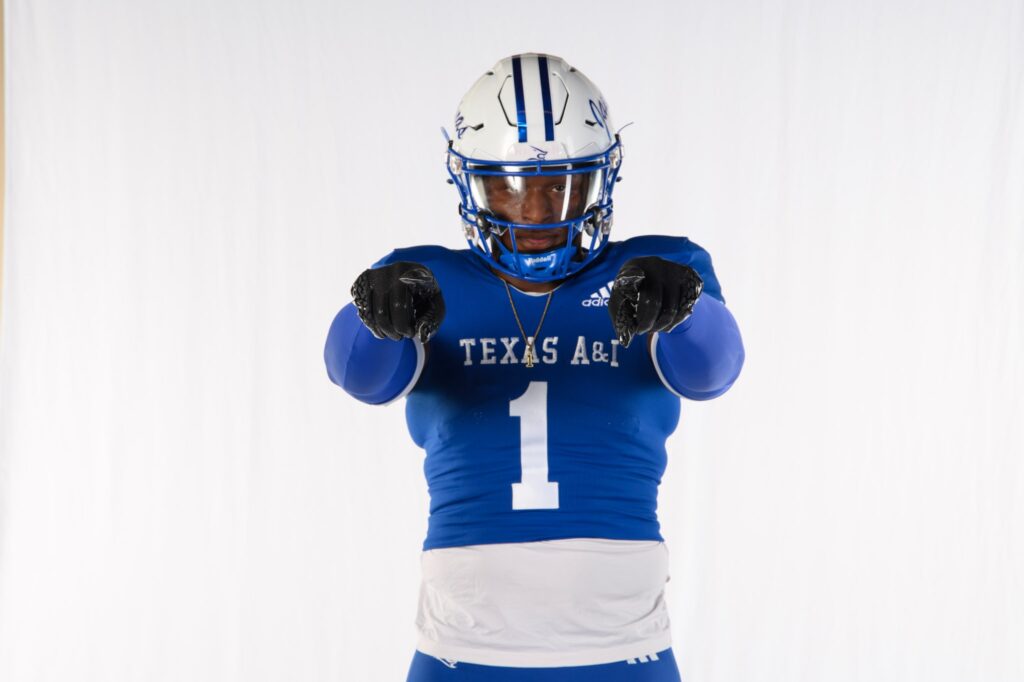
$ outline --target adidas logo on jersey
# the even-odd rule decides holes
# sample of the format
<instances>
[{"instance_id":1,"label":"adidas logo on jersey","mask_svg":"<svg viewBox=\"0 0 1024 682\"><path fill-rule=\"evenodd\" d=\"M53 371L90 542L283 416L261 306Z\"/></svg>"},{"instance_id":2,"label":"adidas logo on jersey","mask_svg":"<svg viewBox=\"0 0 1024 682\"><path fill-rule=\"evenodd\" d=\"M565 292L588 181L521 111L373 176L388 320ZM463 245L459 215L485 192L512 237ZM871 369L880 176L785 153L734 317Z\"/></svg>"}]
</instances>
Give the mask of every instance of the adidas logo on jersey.
<instances>
[{"instance_id":1,"label":"adidas logo on jersey","mask_svg":"<svg viewBox=\"0 0 1024 682\"><path fill-rule=\"evenodd\" d=\"M609 282L597 291L593 293L587 298L582 300L581 303L584 307L607 307L610 296L610 292L615 280Z\"/></svg>"}]
</instances>

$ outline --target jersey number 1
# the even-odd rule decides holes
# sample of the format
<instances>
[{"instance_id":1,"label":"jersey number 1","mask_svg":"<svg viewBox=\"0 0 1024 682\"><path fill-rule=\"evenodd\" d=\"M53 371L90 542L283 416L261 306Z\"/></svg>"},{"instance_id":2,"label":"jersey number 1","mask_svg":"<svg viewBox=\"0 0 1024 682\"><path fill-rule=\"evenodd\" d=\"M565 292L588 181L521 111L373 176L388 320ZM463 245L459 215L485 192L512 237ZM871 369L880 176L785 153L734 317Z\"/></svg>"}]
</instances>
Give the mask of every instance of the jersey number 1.
<instances>
[{"instance_id":1,"label":"jersey number 1","mask_svg":"<svg viewBox=\"0 0 1024 682\"><path fill-rule=\"evenodd\" d=\"M525 393L510 402L509 410L510 416L520 418L521 482L512 484L513 510L545 509L555 509L559 508L558 483L548 480L547 401L547 382L531 380Z\"/></svg>"}]
</instances>

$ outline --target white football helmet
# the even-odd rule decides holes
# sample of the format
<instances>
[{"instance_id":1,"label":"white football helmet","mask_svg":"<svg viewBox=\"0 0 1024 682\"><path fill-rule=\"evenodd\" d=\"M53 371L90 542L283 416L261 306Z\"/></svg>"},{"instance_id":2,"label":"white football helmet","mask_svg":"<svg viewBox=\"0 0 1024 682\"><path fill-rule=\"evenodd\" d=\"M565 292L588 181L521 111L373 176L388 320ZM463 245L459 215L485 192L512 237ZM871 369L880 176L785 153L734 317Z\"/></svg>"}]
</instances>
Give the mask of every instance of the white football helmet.
<instances>
[{"instance_id":1,"label":"white football helmet","mask_svg":"<svg viewBox=\"0 0 1024 682\"><path fill-rule=\"evenodd\" d=\"M501 60L472 86L463 98L455 115L455 137L448 140L447 169L460 195L460 215L469 247L492 267L518 278L540 282L564 278L582 269L598 255L607 243L612 220L612 193L622 159L621 145L610 119L607 105L596 85L558 56L525 53ZM519 222L502 213L501 207L523 205L526 189L543 181L551 187L545 196L550 205L542 222L526 221L518 210ZM565 244L541 253L521 253L516 243L516 231L567 229ZM499 239L508 232L511 248Z\"/></svg>"}]
</instances>

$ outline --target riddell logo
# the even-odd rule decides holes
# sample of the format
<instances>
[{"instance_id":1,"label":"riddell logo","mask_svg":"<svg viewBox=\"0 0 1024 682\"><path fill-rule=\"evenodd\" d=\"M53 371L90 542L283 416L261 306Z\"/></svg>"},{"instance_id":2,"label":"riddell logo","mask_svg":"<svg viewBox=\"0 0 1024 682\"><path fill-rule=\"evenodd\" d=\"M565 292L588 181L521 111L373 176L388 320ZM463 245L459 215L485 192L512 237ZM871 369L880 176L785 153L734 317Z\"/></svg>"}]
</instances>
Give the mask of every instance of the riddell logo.
<instances>
[{"instance_id":1,"label":"riddell logo","mask_svg":"<svg viewBox=\"0 0 1024 682\"><path fill-rule=\"evenodd\" d=\"M529 268L539 264L547 264L553 262L556 256L555 252L543 256L533 257L524 257L524 262Z\"/></svg>"},{"instance_id":2,"label":"riddell logo","mask_svg":"<svg viewBox=\"0 0 1024 682\"><path fill-rule=\"evenodd\" d=\"M615 280L607 282L607 285L603 286L597 291L593 293L587 298L581 301L581 305L585 307L605 307L609 304L610 292Z\"/></svg>"}]
</instances>

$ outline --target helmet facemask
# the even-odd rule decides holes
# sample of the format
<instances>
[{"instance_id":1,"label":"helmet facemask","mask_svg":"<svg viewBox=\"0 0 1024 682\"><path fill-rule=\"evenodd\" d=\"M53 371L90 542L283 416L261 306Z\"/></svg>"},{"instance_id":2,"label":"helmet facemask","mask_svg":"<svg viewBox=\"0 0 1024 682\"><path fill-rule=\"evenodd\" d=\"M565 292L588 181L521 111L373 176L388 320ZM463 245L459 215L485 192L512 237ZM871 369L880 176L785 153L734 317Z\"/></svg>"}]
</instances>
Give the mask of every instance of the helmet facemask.
<instances>
[{"instance_id":1,"label":"helmet facemask","mask_svg":"<svg viewBox=\"0 0 1024 682\"><path fill-rule=\"evenodd\" d=\"M589 157L521 162L499 162L468 158L449 148L448 171L461 196L460 214L467 239L472 249L489 260L493 268L515 277L531 281L551 281L569 276L591 261L607 243L612 213L611 192L617 176L621 155L618 140L607 152ZM546 248L531 243L547 241Z\"/></svg>"}]
</instances>

